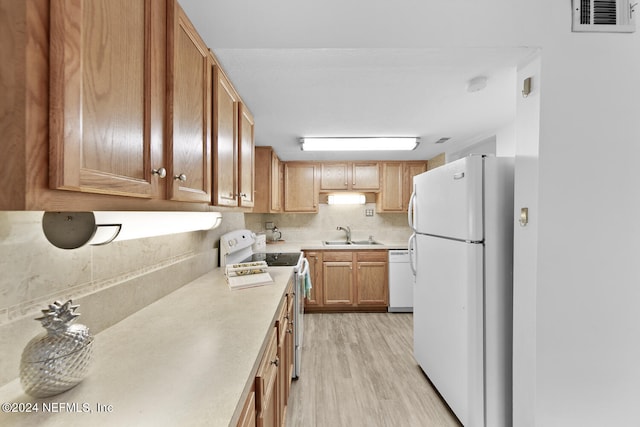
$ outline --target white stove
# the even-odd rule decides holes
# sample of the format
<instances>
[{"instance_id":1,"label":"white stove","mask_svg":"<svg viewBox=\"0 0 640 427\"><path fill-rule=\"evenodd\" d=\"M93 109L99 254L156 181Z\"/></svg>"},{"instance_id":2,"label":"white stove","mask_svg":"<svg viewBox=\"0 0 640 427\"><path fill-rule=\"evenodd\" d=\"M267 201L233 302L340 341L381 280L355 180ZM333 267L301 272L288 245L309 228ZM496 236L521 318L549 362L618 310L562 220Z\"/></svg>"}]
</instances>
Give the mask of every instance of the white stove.
<instances>
[{"instance_id":1,"label":"white stove","mask_svg":"<svg viewBox=\"0 0 640 427\"><path fill-rule=\"evenodd\" d=\"M302 252L280 253L273 253L265 252L255 233L245 229L231 231L220 237L220 265L223 269L227 264L234 264L244 262L265 261L269 267L293 267L295 288L294 289L294 302L295 306L294 317L295 344L293 378L298 379L300 372L301 356L303 335L304 301L306 276L309 268L308 262L303 256Z\"/></svg>"}]
</instances>

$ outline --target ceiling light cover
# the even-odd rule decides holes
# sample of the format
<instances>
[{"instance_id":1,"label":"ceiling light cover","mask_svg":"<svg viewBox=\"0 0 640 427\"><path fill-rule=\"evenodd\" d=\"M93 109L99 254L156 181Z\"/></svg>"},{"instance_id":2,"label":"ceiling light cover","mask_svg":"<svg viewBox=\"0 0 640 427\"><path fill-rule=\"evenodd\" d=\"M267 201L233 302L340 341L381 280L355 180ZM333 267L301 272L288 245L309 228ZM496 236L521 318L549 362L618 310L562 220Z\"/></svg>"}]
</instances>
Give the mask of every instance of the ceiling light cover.
<instances>
[{"instance_id":1,"label":"ceiling light cover","mask_svg":"<svg viewBox=\"0 0 640 427\"><path fill-rule=\"evenodd\" d=\"M86 244L95 245L103 245L118 240L127 240L215 228L222 222L221 212L151 212L129 211L97 211L95 212L45 212L42 221L43 231L46 237L53 245L62 249L76 249Z\"/></svg>"},{"instance_id":2,"label":"ceiling light cover","mask_svg":"<svg viewBox=\"0 0 640 427\"><path fill-rule=\"evenodd\" d=\"M407 151L414 150L417 146L419 142L419 138L415 137L305 137L301 139L303 151Z\"/></svg>"}]
</instances>

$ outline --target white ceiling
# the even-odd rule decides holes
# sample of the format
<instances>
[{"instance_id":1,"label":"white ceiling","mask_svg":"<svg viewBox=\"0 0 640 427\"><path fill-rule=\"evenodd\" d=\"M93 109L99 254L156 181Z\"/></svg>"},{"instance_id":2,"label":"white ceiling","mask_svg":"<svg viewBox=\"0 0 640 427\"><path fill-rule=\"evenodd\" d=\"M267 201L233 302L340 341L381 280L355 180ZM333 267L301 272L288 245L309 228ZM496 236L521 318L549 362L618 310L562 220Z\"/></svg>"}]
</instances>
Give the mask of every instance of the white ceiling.
<instances>
[{"instance_id":1,"label":"white ceiling","mask_svg":"<svg viewBox=\"0 0 640 427\"><path fill-rule=\"evenodd\" d=\"M394 160L427 159L443 151L454 152L493 135L498 130L512 123L515 117L516 65L531 52L525 48L434 48L408 47L378 48L261 47L259 32L244 34L243 47L218 47L219 35L215 30L228 18L214 11L214 2L184 0L180 2L205 41L212 49L242 98L254 115L256 145L271 145L282 160ZM416 150L409 152L310 153L301 151L299 140L303 136L419 136L422 142ZM471 77L487 76L487 87L482 91L470 93L465 88ZM433 143L441 137L451 137L450 141L438 146Z\"/></svg>"}]
</instances>

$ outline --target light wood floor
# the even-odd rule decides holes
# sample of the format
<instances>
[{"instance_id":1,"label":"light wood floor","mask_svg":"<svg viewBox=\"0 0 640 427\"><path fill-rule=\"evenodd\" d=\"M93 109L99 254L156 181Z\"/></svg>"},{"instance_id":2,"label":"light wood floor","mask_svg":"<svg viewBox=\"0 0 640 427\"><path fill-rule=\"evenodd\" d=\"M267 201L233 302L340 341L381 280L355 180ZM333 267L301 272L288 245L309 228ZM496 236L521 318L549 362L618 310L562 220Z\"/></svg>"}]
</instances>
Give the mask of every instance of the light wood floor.
<instances>
[{"instance_id":1,"label":"light wood floor","mask_svg":"<svg viewBox=\"0 0 640 427\"><path fill-rule=\"evenodd\" d=\"M413 358L412 313L332 313L328 314L305 314L302 365L299 380L293 381L286 419L286 427L371 427L384 426L403 427L460 426L459 422L441 400Z\"/></svg>"}]
</instances>

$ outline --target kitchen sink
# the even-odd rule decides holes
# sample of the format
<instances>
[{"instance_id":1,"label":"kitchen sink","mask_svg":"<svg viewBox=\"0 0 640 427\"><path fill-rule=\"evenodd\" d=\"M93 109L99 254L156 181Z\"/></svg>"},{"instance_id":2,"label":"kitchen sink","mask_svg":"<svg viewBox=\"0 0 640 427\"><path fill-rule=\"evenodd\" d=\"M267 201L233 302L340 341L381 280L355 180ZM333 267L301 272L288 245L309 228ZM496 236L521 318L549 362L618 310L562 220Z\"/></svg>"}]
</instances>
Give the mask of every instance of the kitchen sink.
<instances>
[{"instance_id":1,"label":"kitchen sink","mask_svg":"<svg viewBox=\"0 0 640 427\"><path fill-rule=\"evenodd\" d=\"M365 240L360 240L362 241L352 241L351 244L356 245L379 245L383 244L381 242Z\"/></svg>"},{"instance_id":2,"label":"kitchen sink","mask_svg":"<svg viewBox=\"0 0 640 427\"><path fill-rule=\"evenodd\" d=\"M359 241L353 241L349 242L345 241L325 241L322 243L326 246L341 246L362 245L370 246L377 245L382 245L383 243L375 241L363 240Z\"/></svg>"}]
</instances>

